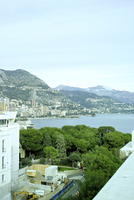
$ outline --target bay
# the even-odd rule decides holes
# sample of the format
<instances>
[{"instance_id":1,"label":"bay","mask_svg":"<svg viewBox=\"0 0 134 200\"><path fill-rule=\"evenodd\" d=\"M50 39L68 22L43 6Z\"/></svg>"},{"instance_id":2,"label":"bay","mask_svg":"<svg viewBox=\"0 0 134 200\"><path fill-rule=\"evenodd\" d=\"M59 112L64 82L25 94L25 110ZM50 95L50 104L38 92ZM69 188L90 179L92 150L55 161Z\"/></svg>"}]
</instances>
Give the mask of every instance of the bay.
<instances>
[{"instance_id":1,"label":"bay","mask_svg":"<svg viewBox=\"0 0 134 200\"><path fill-rule=\"evenodd\" d=\"M97 115L93 117L91 116L81 116L78 118L47 118L33 119L31 120L32 122L35 126L35 128L50 127L56 127L60 128L66 125L78 125L83 124L91 127L95 127L97 128L101 126L112 126L117 129L115 130L121 131L125 133L131 133L134 128L134 114L97 114Z\"/></svg>"}]
</instances>

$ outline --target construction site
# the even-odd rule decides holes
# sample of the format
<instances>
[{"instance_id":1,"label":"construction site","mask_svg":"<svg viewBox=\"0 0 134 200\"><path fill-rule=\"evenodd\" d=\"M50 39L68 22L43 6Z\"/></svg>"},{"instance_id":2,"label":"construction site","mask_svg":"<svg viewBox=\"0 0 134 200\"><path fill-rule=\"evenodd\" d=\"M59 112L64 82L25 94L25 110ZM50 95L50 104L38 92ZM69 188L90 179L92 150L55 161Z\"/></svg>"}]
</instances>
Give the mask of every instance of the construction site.
<instances>
[{"instance_id":1,"label":"construction site","mask_svg":"<svg viewBox=\"0 0 134 200\"><path fill-rule=\"evenodd\" d=\"M33 164L32 166L24 168L19 170L19 174L18 185L13 189L12 194L12 199L15 200L50 200L48 199L54 200L58 199L60 197L70 189L74 184L74 180L72 178L68 178L74 176L78 173L80 173L79 170L71 170L63 172L59 172L58 170L58 166L51 165Z\"/></svg>"}]
</instances>

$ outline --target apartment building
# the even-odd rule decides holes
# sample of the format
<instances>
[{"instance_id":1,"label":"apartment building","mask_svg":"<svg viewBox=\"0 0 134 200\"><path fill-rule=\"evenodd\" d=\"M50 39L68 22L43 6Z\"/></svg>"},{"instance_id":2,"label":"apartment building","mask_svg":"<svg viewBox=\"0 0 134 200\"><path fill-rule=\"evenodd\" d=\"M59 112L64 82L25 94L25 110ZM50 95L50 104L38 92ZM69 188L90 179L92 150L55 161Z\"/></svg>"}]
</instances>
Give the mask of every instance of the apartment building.
<instances>
[{"instance_id":1,"label":"apartment building","mask_svg":"<svg viewBox=\"0 0 134 200\"><path fill-rule=\"evenodd\" d=\"M19 165L19 126L15 121L16 116L16 112L2 112L4 113L0 113L0 200L11 200L12 198L12 191L17 184L18 179Z\"/></svg>"}]
</instances>

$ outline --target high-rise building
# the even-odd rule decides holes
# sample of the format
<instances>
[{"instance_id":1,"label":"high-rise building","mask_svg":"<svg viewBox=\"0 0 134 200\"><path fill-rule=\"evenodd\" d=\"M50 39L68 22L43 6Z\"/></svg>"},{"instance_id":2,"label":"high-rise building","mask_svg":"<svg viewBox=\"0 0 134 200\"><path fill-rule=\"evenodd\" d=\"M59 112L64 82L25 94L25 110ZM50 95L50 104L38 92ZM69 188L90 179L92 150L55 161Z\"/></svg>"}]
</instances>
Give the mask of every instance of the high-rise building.
<instances>
[{"instance_id":1,"label":"high-rise building","mask_svg":"<svg viewBox=\"0 0 134 200\"><path fill-rule=\"evenodd\" d=\"M16 187L18 179L19 165L19 126L15 121L16 116L16 112L7 112L3 113L0 113L0 200L12 200L11 193L15 186Z\"/></svg>"},{"instance_id":2,"label":"high-rise building","mask_svg":"<svg viewBox=\"0 0 134 200\"><path fill-rule=\"evenodd\" d=\"M9 108L9 99L7 98L2 98L1 96L0 101L0 111L4 111L4 112L8 110Z\"/></svg>"}]
</instances>

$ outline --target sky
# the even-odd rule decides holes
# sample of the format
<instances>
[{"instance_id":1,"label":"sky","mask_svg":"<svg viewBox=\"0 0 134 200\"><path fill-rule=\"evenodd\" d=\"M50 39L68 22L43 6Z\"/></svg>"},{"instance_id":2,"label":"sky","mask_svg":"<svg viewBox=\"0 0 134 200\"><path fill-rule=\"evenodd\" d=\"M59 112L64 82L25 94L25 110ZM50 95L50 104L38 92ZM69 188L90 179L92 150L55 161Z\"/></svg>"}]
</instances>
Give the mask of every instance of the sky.
<instances>
[{"instance_id":1,"label":"sky","mask_svg":"<svg viewBox=\"0 0 134 200\"><path fill-rule=\"evenodd\" d=\"M85 88L98 85L103 85L114 89L134 91L134 0L49 0L25 0L21 1L15 0L0 0L0 68L8 70L23 69L28 71L42 79L51 87L55 87L61 84Z\"/></svg>"}]
</instances>

